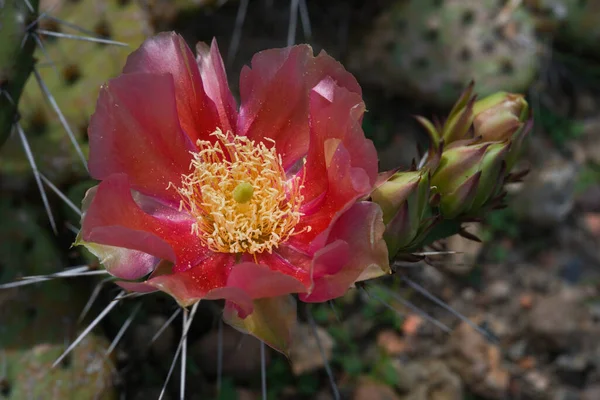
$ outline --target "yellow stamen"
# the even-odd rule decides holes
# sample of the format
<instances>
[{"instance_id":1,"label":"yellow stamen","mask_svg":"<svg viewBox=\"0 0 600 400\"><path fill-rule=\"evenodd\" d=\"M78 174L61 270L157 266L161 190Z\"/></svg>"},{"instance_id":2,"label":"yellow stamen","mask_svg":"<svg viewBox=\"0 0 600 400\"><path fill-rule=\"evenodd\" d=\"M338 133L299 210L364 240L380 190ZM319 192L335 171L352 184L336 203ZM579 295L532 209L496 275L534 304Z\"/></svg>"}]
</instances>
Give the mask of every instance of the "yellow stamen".
<instances>
[{"instance_id":1,"label":"yellow stamen","mask_svg":"<svg viewBox=\"0 0 600 400\"><path fill-rule=\"evenodd\" d=\"M300 194L304 184L299 176L288 180L282 166L281 157L276 154L275 146L268 147L263 143L256 143L246 137L225 134L219 128L212 134L216 139L214 143L198 140L199 151L193 155L190 167L192 171L189 175L183 175L181 185L176 188L182 198L180 208L185 208L196 220L191 231L198 236L205 246L216 252L237 253L246 252L252 254L272 251L280 243L296 233L294 229L303 214L299 211L303 198Z\"/></svg>"}]
</instances>

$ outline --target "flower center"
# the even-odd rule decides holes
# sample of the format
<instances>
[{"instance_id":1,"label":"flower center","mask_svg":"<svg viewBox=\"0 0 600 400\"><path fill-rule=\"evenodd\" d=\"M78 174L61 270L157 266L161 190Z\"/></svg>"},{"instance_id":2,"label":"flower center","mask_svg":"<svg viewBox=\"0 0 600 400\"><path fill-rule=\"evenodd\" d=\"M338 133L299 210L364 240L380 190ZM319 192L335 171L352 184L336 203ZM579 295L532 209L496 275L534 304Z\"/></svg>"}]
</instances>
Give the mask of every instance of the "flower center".
<instances>
[{"instance_id":1,"label":"flower center","mask_svg":"<svg viewBox=\"0 0 600 400\"><path fill-rule=\"evenodd\" d=\"M279 244L295 233L294 228L303 214L299 211L303 198L300 193L303 183L299 175L288 180L282 166L281 157L276 153L275 146L268 147L263 143L256 143L243 136L235 136L217 129L212 135L218 139L214 142L198 140L199 151L193 155L190 167L192 171L189 175L182 175L182 181L177 190L182 198L180 209L186 209L196 220L192 227L192 232L198 236L205 246L216 252L235 253L261 253L265 251L271 253Z\"/></svg>"}]
</instances>

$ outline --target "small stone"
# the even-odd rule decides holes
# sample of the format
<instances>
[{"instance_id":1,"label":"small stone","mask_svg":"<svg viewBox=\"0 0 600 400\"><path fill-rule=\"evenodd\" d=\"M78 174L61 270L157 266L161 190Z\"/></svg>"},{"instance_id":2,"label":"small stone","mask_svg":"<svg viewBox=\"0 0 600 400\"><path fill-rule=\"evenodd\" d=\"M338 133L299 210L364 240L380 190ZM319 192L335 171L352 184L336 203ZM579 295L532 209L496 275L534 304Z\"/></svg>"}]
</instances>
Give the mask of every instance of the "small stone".
<instances>
[{"instance_id":1,"label":"small stone","mask_svg":"<svg viewBox=\"0 0 600 400\"><path fill-rule=\"evenodd\" d=\"M532 370L527 372L524 376L525 380L536 393L538 395L542 395L546 393L550 386L550 379L539 371L537 370Z\"/></svg>"},{"instance_id":2,"label":"small stone","mask_svg":"<svg viewBox=\"0 0 600 400\"><path fill-rule=\"evenodd\" d=\"M379 332L377 336L377 345L386 352L385 353L391 356L396 356L401 354L406 351L406 343L397 333L392 330L384 330Z\"/></svg>"},{"instance_id":3,"label":"small stone","mask_svg":"<svg viewBox=\"0 0 600 400\"><path fill-rule=\"evenodd\" d=\"M507 281L503 280L498 280L489 285L485 292L489 297L492 302L504 302L510 298L511 293L511 289L510 285Z\"/></svg>"},{"instance_id":4,"label":"small stone","mask_svg":"<svg viewBox=\"0 0 600 400\"><path fill-rule=\"evenodd\" d=\"M584 322L589 319L589 315L586 315L586 310L578 301L574 294L568 291L564 290L559 293L551 296L546 296L538 299L531 310L529 320L530 329L536 339L542 339L544 345L554 349L567 348L580 342L581 329Z\"/></svg>"},{"instance_id":5,"label":"small stone","mask_svg":"<svg viewBox=\"0 0 600 400\"><path fill-rule=\"evenodd\" d=\"M299 375L322 368L325 365L324 356L329 363L331 361L334 345L334 341L330 334L323 328L318 326L316 328L317 341L310 325L299 323L294 331L294 336L290 350L290 359L292 370L295 375ZM319 341L323 351L322 355L319 345Z\"/></svg>"},{"instance_id":6,"label":"small stone","mask_svg":"<svg viewBox=\"0 0 600 400\"><path fill-rule=\"evenodd\" d=\"M539 258L538 265L526 265L522 267L523 273L520 279L521 286L529 291L536 293L544 293L552 292L553 286L553 278L546 269L539 268L539 265L550 265L553 266L558 264L557 258L555 252L549 251L540 254Z\"/></svg>"},{"instance_id":7,"label":"small stone","mask_svg":"<svg viewBox=\"0 0 600 400\"><path fill-rule=\"evenodd\" d=\"M583 130L583 134L579 141L585 157L585 161L590 161L596 164L600 164L600 135L598 134L600 127L600 118L593 118L584 123Z\"/></svg>"},{"instance_id":8,"label":"small stone","mask_svg":"<svg viewBox=\"0 0 600 400\"><path fill-rule=\"evenodd\" d=\"M510 374L503 365L500 349L486 340L483 336L472 328L469 324L463 322L452 332L449 343L451 354L449 361L452 368L458 373L473 392L484 395L491 399L505 399L510 382Z\"/></svg>"},{"instance_id":9,"label":"small stone","mask_svg":"<svg viewBox=\"0 0 600 400\"><path fill-rule=\"evenodd\" d=\"M518 363L519 367L525 370L529 370L535 367L536 363L536 361L534 357L530 356L527 356L521 359L520 359Z\"/></svg>"},{"instance_id":10,"label":"small stone","mask_svg":"<svg viewBox=\"0 0 600 400\"><path fill-rule=\"evenodd\" d=\"M556 368L556 372L563 382L573 387L583 387L585 384L587 376L590 371L591 367L589 360L584 354L579 353L575 355L563 354L558 357L555 362Z\"/></svg>"},{"instance_id":11,"label":"small stone","mask_svg":"<svg viewBox=\"0 0 600 400\"><path fill-rule=\"evenodd\" d=\"M600 399L600 384L597 384L589 386L582 391L580 400L596 400Z\"/></svg>"},{"instance_id":12,"label":"small stone","mask_svg":"<svg viewBox=\"0 0 600 400\"><path fill-rule=\"evenodd\" d=\"M461 295L462 299L467 302L471 302L475 300L477 294L473 288L464 288L466 289L462 290Z\"/></svg>"},{"instance_id":13,"label":"small stone","mask_svg":"<svg viewBox=\"0 0 600 400\"><path fill-rule=\"evenodd\" d=\"M402 325L402 330L405 336L413 336L417 334L419 329L423 323L423 318L418 315L414 314L409 314L405 319Z\"/></svg>"},{"instance_id":14,"label":"small stone","mask_svg":"<svg viewBox=\"0 0 600 400\"><path fill-rule=\"evenodd\" d=\"M526 340L519 340L513 344L508 348L507 353L508 357L513 361L517 361L524 357L527 348L527 344Z\"/></svg>"},{"instance_id":15,"label":"small stone","mask_svg":"<svg viewBox=\"0 0 600 400\"><path fill-rule=\"evenodd\" d=\"M600 213L587 213L583 215L584 224L586 228L590 233L596 237L600 238Z\"/></svg>"},{"instance_id":16,"label":"small stone","mask_svg":"<svg viewBox=\"0 0 600 400\"><path fill-rule=\"evenodd\" d=\"M560 268L560 277L567 282L572 284L576 284L580 281L584 266L585 263L580 256L570 256L564 260Z\"/></svg>"},{"instance_id":17,"label":"small stone","mask_svg":"<svg viewBox=\"0 0 600 400\"><path fill-rule=\"evenodd\" d=\"M237 388L237 400L257 400L259 397L256 393L248 389L241 388Z\"/></svg>"},{"instance_id":18,"label":"small stone","mask_svg":"<svg viewBox=\"0 0 600 400\"><path fill-rule=\"evenodd\" d=\"M383 384L373 382L367 379L363 379L358 385L354 393L353 400L402 400L395 392L392 388Z\"/></svg>"},{"instance_id":19,"label":"small stone","mask_svg":"<svg viewBox=\"0 0 600 400\"><path fill-rule=\"evenodd\" d=\"M552 400L581 400L579 393L575 390L571 388L565 387L561 387L556 389L555 388L552 398Z\"/></svg>"},{"instance_id":20,"label":"small stone","mask_svg":"<svg viewBox=\"0 0 600 400\"><path fill-rule=\"evenodd\" d=\"M425 359L412 361L405 363L398 362L394 364L398 374L398 382L396 386L402 393L402 400L463 400L464 394L461 380L459 376L449 368L447 364L437 359Z\"/></svg>"},{"instance_id":21,"label":"small stone","mask_svg":"<svg viewBox=\"0 0 600 400\"><path fill-rule=\"evenodd\" d=\"M529 293L525 293L520 296L519 301L520 306L525 309L530 309L533 305L533 295Z\"/></svg>"},{"instance_id":22,"label":"small stone","mask_svg":"<svg viewBox=\"0 0 600 400\"><path fill-rule=\"evenodd\" d=\"M314 400L334 400L334 398L333 396L330 388L320 390L314 397Z\"/></svg>"},{"instance_id":23,"label":"small stone","mask_svg":"<svg viewBox=\"0 0 600 400\"><path fill-rule=\"evenodd\" d=\"M577 206L581 211L585 213L589 212L594 213L600 213L600 184L596 184L589 187L577 196L576 201Z\"/></svg>"}]
</instances>

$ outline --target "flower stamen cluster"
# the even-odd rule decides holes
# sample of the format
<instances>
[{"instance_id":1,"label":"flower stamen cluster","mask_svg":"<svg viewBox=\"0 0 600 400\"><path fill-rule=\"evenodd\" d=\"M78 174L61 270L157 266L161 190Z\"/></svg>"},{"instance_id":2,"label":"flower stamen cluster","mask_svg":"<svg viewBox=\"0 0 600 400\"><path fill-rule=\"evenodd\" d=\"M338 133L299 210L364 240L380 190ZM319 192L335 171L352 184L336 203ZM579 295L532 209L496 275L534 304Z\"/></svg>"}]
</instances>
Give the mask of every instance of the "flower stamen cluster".
<instances>
[{"instance_id":1,"label":"flower stamen cluster","mask_svg":"<svg viewBox=\"0 0 600 400\"><path fill-rule=\"evenodd\" d=\"M299 211L303 200L301 193L303 186L302 178L298 175L287 180L280 156L276 152L275 145L268 147L264 142L256 143L246 137L223 132L219 128L210 135L215 137L215 142L199 140L197 144L199 151L194 153L190 164L191 173L182 177L181 185L176 189L182 198L179 209L186 209L196 220L192 227L192 233L199 237L203 244L213 252L254 254L266 251L270 254L277 246L295 233L295 227L303 214Z\"/></svg>"}]
</instances>

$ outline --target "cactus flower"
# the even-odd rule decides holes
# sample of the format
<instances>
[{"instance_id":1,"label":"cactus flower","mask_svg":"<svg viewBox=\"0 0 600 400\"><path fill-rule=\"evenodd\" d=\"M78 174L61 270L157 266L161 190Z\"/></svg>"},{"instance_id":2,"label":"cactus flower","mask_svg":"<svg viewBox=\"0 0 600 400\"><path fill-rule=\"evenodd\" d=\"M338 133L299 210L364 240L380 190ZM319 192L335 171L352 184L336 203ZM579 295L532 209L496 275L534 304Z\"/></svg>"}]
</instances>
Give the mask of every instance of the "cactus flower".
<instances>
[{"instance_id":1,"label":"cactus flower","mask_svg":"<svg viewBox=\"0 0 600 400\"><path fill-rule=\"evenodd\" d=\"M362 201L372 190L377 178L377 154L371 141L366 139L360 125L365 108L357 80L324 51L315 57L308 45L258 52L240 74L240 109L229 89L224 67L216 42L198 45L196 59L180 35L165 32L148 40L129 56L122 75L102 86L89 129L90 149L89 169L92 176L102 182L88 192L83 203L82 227L78 241L96 255L124 289L136 291L164 290L185 307L203 299L225 299L227 322L260 338L279 350L285 350L290 335L289 294L297 293L302 301L319 302L342 296L353 283L375 268L382 274L389 269L381 208L375 203Z\"/></svg>"}]
</instances>

